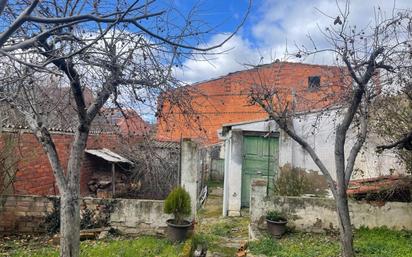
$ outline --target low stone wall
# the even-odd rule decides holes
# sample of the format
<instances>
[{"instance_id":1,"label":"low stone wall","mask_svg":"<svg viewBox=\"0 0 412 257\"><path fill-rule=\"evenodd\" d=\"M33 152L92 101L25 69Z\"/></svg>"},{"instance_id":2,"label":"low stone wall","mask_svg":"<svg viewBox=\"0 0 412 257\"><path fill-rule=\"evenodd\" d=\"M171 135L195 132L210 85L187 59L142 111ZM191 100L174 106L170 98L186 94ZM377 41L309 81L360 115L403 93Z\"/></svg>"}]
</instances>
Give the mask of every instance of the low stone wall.
<instances>
[{"instance_id":1,"label":"low stone wall","mask_svg":"<svg viewBox=\"0 0 412 257\"><path fill-rule=\"evenodd\" d=\"M251 203L250 207L251 223L257 225L261 228L265 226L265 216L268 210L276 210L287 214L289 221L289 225L299 230L314 232L320 232L326 230L334 230L338 229L338 222L334 199L324 198L296 197L292 197L266 196L266 181L256 180L252 182L251 191ZM356 229L363 226L371 228L385 226L392 229L401 230L401 229L412 230L412 203L391 202L387 202L383 205L374 205L369 203L350 201L350 213L352 224Z\"/></svg>"},{"instance_id":2,"label":"low stone wall","mask_svg":"<svg viewBox=\"0 0 412 257\"><path fill-rule=\"evenodd\" d=\"M110 218L110 223L112 227L117 229L125 234L143 234L147 235L164 234L166 226L166 220L172 217L163 213L164 200L147 200L125 199L117 199L116 207Z\"/></svg>"},{"instance_id":3,"label":"low stone wall","mask_svg":"<svg viewBox=\"0 0 412 257\"><path fill-rule=\"evenodd\" d=\"M113 208L109 215L109 225L114 228L125 234L163 234L166 226L166 222L171 216L163 213L163 207L164 201L156 200L121 199L82 198L81 207L98 212L102 205L111 204ZM0 203L4 203L0 207L0 234L25 233L45 233L44 221L47 215L53 211L53 206L52 199L55 197L31 196L4 196L0 198Z\"/></svg>"},{"instance_id":4,"label":"low stone wall","mask_svg":"<svg viewBox=\"0 0 412 257\"><path fill-rule=\"evenodd\" d=\"M4 196L0 198L0 215L0 232L5 234L17 232L26 233L36 233L44 230L41 225L44 221L47 214L53 210L53 204L48 198L37 196Z\"/></svg>"}]
</instances>

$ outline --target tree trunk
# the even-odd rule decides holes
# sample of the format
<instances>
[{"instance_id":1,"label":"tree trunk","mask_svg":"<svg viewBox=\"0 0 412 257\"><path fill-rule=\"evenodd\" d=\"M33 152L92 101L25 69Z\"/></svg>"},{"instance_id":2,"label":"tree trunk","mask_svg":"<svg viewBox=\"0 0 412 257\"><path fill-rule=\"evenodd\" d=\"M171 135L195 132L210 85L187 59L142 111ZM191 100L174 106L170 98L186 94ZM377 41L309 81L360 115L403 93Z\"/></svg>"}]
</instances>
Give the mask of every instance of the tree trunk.
<instances>
[{"instance_id":1,"label":"tree trunk","mask_svg":"<svg viewBox=\"0 0 412 257\"><path fill-rule=\"evenodd\" d=\"M79 192L73 192L77 190L74 190L70 192L62 192L61 195L60 206L61 204L60 217L60 257L78 257L80 250L80 217L79 196Z\"/></svg>"},{"instance_id":2,"label":"tree trunk","mask_svg":"<svg viewBox=\"0 0 412 257\"><path fill-rule=\"evenodd\" d=\"M88 126L80 125L78 131L76 132L74 141L72 146L68 163L67 177L68 179L68 191L62 193L61 200L61 225L60 223L61 245L60 257L78 257L80 250L80 175L80 171L88 136Z\"/></svg>"},{"instance_id":3,"label":"tree trunk","mask_svg":"<svg viewBox=\"0 0 412 257\"><path fill-rule=\"evenodd\" d=\"M349 209L347 197L346 190L340 190L335 197L336 197L337 210L338 214L340 233L341 249L342 257L354 257L353 244L353 235L351 222L349 213Z\"/></svg>"}]
</instances>

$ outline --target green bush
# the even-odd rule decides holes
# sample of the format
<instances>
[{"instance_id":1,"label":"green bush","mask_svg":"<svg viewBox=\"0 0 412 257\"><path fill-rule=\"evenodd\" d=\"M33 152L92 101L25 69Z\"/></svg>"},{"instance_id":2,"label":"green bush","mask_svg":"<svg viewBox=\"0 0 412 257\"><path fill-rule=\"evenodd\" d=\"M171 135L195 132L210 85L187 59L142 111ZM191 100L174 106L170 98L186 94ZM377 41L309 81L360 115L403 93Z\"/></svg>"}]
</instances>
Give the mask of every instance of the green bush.
<instances>
[{"instance_id":1,"label":"green bush","mask_svg":"<svg viewBox=\"0 0 412 257\"><path fill-rule=\"evenodd\" d=\"M266 218L271 221L286 221L286 217L285 219L284 217L280 212L272 210L272 211L267 212Z\"/></svg>"},{"instance_id":2,"label":"green bush","mask_svg":"<svg viewBox=\"0 0 412 257\"><path fill-rule=\"evenodd\" d=\"M184 217L190 215L191 213L191 202L189 193L183 188L181 187L176 187L168 196L165 201L164 210L165 213L174 215L174 222L177 224L183 224L184 220Z\"/></svg>"}]
</instances>

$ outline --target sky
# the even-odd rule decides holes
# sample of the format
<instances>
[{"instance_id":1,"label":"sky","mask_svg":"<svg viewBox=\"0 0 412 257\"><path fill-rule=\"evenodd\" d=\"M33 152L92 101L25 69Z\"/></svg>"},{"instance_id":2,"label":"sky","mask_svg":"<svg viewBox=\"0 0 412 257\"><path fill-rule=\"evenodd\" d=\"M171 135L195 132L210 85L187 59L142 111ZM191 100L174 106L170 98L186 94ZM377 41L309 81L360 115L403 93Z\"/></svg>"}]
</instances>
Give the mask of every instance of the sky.
<instances>
[{"instance_id":1,"label":"sky","mask_svg":"<svg viewBox=\"0 0 412 257\"><path fill-rule=\"evenodd\" d=\"M245 69L249 63L253 65L272 62L276 59L294 61L284 52L292 53L296 51L295 45L310 45L308 34L312 37L316 43L322 46L327 44L322 37L319 30L331 25L338 14L337 2L342 9L345 5L345 1L325 0L254 0L245 23L236 35L221 48L215 51L223 54L208 56L206 60L200 58L184 61L183 66L175 69L175 74L179 79L188 83L192 83L218 77L234 71ZM206 36L204 46L216 44L222 41L229 33L233 31L242 20L248 5L248 0L209 0L205 1L181 0L174 0L173 3L176 7L184 12L189 10L196 3L198 7L197 17L216 27L214 32ZM373 25L378 7L388 16L400 9L412 8L412 0L351 0L350 5L350 21L360 27L369 27ZM330 54L322 54L304 60L305 62L323 64L331 64L333 59Z\"/></svg>"}]
</instances>

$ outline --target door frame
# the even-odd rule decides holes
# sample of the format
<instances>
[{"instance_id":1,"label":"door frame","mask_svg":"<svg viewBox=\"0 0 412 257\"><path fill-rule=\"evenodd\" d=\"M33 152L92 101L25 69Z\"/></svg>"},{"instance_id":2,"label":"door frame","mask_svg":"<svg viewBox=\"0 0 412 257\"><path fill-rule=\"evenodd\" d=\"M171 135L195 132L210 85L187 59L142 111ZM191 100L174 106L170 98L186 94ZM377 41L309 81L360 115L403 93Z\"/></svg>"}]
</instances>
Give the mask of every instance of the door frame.
<instances>
[{"instance_id":1,"label":"door frame","mask_svg":"<svg viewBox=\"0 0 412 257\"><path fill-rule=\"evenodd\" d=\"M258 136L275 138L279 138L280 134L278 131L265 132L259 131L242 131L242 135L245 136Z\"/></svg>"}]
</instances>

